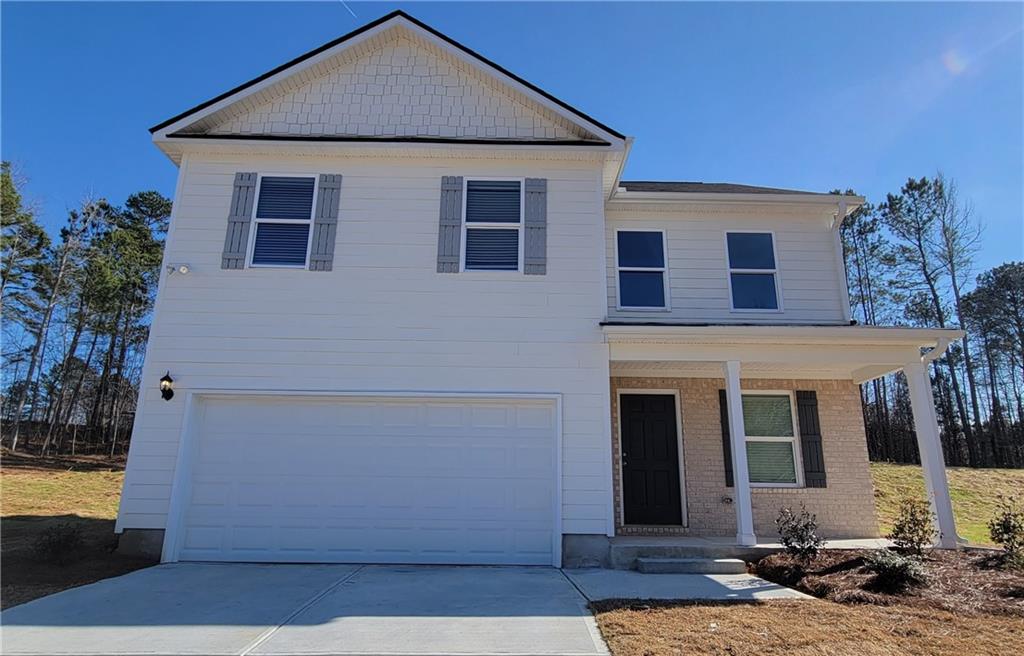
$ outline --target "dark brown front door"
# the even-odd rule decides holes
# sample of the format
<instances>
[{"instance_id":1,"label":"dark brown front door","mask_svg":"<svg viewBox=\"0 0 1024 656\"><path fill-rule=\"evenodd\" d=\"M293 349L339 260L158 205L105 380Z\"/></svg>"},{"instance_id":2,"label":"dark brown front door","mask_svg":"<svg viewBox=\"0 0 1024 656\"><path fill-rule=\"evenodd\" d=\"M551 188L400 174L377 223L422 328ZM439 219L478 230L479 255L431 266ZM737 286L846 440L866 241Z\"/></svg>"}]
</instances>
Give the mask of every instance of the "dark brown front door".
<instances>
[{"instance_id":1,"label":"dark brown front door","mask_svg":"<svg viewBox=\"0 0 1024 656\"><path fill-rule=\"evenodd\" d=\"M625 524L656 525L681 525L682 521L675 396L658 394L624 394L620 396L622 469Z\"/></svg>"}]
</instances>

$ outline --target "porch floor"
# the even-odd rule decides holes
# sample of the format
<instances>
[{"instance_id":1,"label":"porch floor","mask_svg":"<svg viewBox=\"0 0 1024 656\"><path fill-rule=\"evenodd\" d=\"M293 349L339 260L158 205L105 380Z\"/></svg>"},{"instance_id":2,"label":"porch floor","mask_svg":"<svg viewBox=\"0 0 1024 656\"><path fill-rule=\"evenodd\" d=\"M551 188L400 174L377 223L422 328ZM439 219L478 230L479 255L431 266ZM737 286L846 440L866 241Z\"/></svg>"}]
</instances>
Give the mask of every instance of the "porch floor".
<instances>
[{"instance_id":1,"label":"porch floor","mask_svg":"<svg viewBox=\"0 0 1024 656\"><path fill-rule=\"evenodd\" d=\"M615 536L610 541L610 564L613 569L633 569L638 558L702 558L707 559L736 558L751 562L783 550L783 545L778 542L762 542L752 546L738 545L734 537L651 536ZM891 542L885 538L832 539L825 543L824 548L853 550L885 548L891 546Z\"/></svg>"},{"instance_id":2,"label":"porch floor","mask_svg":"<svg viewBox=\"0 0 1024 656\"><path fill-rule=\"evenodd\" d=\"M687 547L731 547L738 546L735 537L657 536L616 536L610 539L613 546L664 546ZM828 549L844 549L849 550L886 548L892 546L892 542L884 538L856 538L854 539L843 539L827 540L823 548ZM780 542L765 541L747 548L780 550L785 549Z\"/></svg>"}]
</instances>

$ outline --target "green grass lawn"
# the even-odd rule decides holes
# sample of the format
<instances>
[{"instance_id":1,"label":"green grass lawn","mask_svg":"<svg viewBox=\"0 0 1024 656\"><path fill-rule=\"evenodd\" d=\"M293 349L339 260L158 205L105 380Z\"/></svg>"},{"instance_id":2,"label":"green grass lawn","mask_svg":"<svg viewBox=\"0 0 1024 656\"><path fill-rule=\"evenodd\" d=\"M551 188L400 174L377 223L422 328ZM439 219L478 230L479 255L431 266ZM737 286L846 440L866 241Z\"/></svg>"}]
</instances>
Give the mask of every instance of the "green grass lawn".
<instances>
[{"instance_id":1,"label":"green grass lawn","mask_svg":"<svg viewBox=\"0 0 1024 656\"><path fill-rule=\"evenodd\" d=\"M1024 490L1024 469L989 469L947 468L953 506L959 535L976 544L992 545L988 533L987 522L993 516L998 494L1023 496ZM875 500L882 535L888 533L896 516L900 500L908 496L925 497L925 488L920 466L883 463L871 463Z\"/></svg>"}]
</instances>

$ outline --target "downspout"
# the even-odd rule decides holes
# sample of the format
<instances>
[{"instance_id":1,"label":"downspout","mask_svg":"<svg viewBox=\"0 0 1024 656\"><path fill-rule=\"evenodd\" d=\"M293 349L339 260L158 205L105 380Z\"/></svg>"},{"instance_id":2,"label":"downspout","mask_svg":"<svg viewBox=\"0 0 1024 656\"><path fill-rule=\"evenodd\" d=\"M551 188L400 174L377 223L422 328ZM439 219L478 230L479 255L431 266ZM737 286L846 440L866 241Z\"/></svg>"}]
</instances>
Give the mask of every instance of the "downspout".
<instances>
[{"instance_id":1,"label":"downspout","mask_svg":"<svg viewBox=\"0 0 1024 656\"><path fill-rule=\"evenodd\" d=\"M834 250L837 266L837 271L840 295L841 309L845 323L849 324L853 323L844 253L841 238L840 230L844 220L851 210L848 207L846 199L841 198L838 204L837 211L831 227L833 234Z\"/></svg>"},{"instance_id":2,"label":"downspout","mask_svg":"<svg viewBox=\"0 0 1024 656\"><path fill-rule=\"evenodd\" d=\"M953 340L949 338L938 337L936 346L931 349L921 356L922 363L926 366L943 355Z\"/></svg>"}]
</instances>

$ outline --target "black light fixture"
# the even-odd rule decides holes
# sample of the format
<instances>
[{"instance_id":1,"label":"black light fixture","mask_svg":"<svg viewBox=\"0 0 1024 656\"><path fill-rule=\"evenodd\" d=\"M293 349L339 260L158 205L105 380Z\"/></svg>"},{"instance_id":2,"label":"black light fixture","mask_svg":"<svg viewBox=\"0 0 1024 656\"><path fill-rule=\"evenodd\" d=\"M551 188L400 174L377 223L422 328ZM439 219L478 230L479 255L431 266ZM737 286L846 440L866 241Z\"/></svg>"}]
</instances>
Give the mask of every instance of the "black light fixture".
<instances>
[{"instance_id":1,"label":"black light fixture","mask_svg":"<svg viewBox=\"0 0 1024 656\"><path fill-rule=\"evenodd\" d=\"M168 372L160 380L160 387L162 398L168 401L174 396L174 392L172 388L173 380Z\"/></svg>"}]
</instances>

